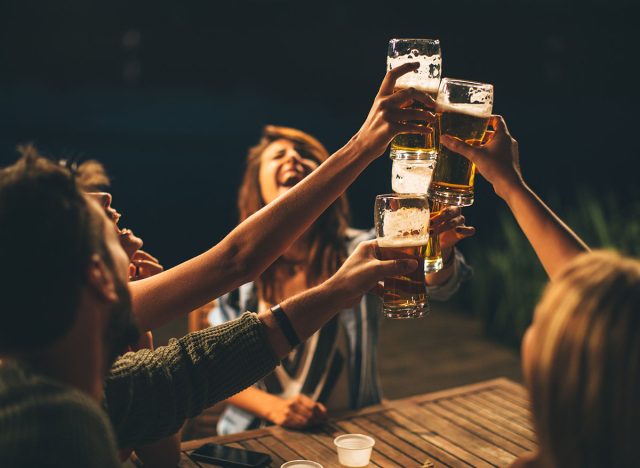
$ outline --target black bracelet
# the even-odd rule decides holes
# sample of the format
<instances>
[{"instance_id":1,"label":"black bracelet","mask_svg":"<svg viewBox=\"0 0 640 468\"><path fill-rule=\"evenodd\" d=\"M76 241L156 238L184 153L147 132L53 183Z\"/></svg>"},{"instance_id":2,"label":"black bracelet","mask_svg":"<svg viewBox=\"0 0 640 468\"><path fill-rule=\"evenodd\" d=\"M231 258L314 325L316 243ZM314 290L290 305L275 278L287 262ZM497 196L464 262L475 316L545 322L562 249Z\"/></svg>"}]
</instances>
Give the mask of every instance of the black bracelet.
<instances>
[{"instance_id":1,"label":"black bracelet","mask_svg":"<svg viewBox=\"0 0 640 468\"><path fill-rule=\"evenodd\" d=\"M290 345L292 349L293 348L300 344L300 340L291 323L284 311L279 304L274 306L270 309L277 322Z\"/></svg>"}]
</instances>

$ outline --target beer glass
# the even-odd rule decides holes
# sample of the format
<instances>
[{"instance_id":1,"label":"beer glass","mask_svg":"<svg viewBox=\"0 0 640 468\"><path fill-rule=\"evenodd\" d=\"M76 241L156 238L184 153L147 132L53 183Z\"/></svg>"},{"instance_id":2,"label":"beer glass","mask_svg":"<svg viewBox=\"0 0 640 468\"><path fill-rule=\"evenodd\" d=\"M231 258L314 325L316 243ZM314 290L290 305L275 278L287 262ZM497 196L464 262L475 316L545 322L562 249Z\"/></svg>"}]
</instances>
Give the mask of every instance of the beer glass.
<instances>
[{"instance_id":1,"label":"beer glass","mask_svg":"<svg viewBox=\"0 0 640 468\"><path fill-rule=\"evenodd\" d=\"M436 112L440 127L441 134L457 138L473 145L480 145L483 141L492 112L493 96L493 85L445 78L441 82L436 102ZM474 203L474 192L475 165L462 156L449 150L442 145L439 152L437 161L429 191L429 197L434 200L449 205L468 206Z\"/></svg>"},{"instance_id":2,"label":"beer glass","mask_svg":"<svg viewBox=\"0 0 640 468\"><path fill-rule=\"evenodd\" d=\"M435 99L438 91L441 73L441 56L439 39L391 39L388 46L387 71L409 62L420 62L420 68L414 72L403 75L397 80L394 92L407 88L412 87L428 94ZM436 123L429 124L423 121L414 121L413 123L429 126L432 132L424 134L402 134L395 137L391 144L391 159L419 159L424 155L437 153L439 135ZM424 108L423 104L414 102L414 108Z\"/></svg>"},{"instance_id":3,"label":"beer glass","mask_svg":"<svg viewBox=\"0 0 640 468\"><path fill-rule=\"evenodd\" d=\"M388 277L384 279L383 298L383 314L390 318L416 318L425 316L429 311L424 274L424 268L427 246L429 239L429 207L427 197L422 194L387 194L377 196L375 202L374 217L377 240L381 259L412 258L418 260L418 268L412 272L401 276Z\"/></svg>"},{"instance_id":4,"label":"beer glass","mask_svg":"<svg viewBox=\"0 0 640 468\"><path fill-rule=\"evenodd\" d=\"M396 193L409 193L426 194L430 184L433 170L435 166L437 154L428 154L424 159L394 159L392 166L392 190ZM438 271L442 269L443 263L439 239L438 235L431 232L427 246L425 265L425 273L430 273ZM445 207L440 204L430 200L430 208L431 218ZM438 204L437 208L434 204Z\"/></svg>"}]
</instances>

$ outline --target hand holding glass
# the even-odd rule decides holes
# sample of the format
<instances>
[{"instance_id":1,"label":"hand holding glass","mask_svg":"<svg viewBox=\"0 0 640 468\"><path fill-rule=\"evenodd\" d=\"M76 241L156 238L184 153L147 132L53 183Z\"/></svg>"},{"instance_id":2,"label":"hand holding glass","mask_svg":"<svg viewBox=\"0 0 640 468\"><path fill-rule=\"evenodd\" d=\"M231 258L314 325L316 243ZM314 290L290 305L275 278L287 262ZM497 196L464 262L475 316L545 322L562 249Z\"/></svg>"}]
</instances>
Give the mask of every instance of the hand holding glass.
<instances>
[{"instance_id":1,"label":"hand holding glass","mask_svg":"<svg viewBox=\"0 0 640 468\"><path fill-rule=\"evenodd\" d=\"M425 260L429 238L429 208L428 201L425 195L415 194L390 194L386 195L377 195L375 203L374 218L378 245L381 259L411 258L418 260L418 268L405 275L384 278L383 299L383 314L390 318L416 318L425 316L429 311L425 280Z\"/></svg>"},{"instance_id":2,"label":"hand holding glass","mask_svg":"<svg viewBox=\"0 0 640 468\"><path fill-rule=\"evenodd\" d=\"M464 141L469 144L478 145L482 144L492 112L493 96L493 85L445 78L441 82L436 102L436 111L442 135L447 135ZM474 194L475 165L462 156L441 146L429 191L429 196L432 200L449 205L466 206L473 204Z\"/></svg>"},{"instance_id":3,"label":"hand holding glass","mask_svg":"<svg viewBox=\"0 0 640 468\"><path fill-rule=\"evenodd\" d=\"M438 90L441 73L441 56L439 39L391 39L388 46L387 71L406 63L415 62L420 62L420 68L399 78L396 83L394 92L408 88L413 88L428 94L435 100ZM439 144L438 137L437 123L430 124L426 122L418 121L414 123L431 127L431 132L420 134L401 134L395 137L392 142L390 155L392 159L420 159L437 152ZM412 106L420 110L425 108L422 104L418 103Z\"/></svg>"}]
</instances>

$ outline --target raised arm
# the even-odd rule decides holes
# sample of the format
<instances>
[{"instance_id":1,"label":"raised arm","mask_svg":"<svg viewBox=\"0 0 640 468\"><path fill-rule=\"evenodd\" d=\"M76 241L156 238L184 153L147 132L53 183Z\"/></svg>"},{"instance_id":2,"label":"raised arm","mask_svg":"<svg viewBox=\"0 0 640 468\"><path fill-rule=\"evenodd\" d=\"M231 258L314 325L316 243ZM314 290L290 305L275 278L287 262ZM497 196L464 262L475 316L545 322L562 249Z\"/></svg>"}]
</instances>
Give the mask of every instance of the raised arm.
<instances>
[{"instance_id":1,"label":"raised arm","mask_svg":"<svg viewBox=\"0 0 640 468\"><path fill-rule=\"evenodd\" d=\"M126 354L117 360L106 380L105 397L107 410L118 436L119 446L124 447L143 445L175 433L187 417L194 416L207 407L230 396L254 383L273 370L281 358L292 350L272 311L268 310L257 315L247 313L238 319L188 335L154 351L146 349ZM281 306L297 336L302 340L308 338L340 310L356 303L384 277L404 274L417 268L417 261L412 259L392 260L377 260L375 240L360 245L334 276L320 285L284 301Z\"/></svg>"},{"instance_id":2,"label":"raised arm","mask_svg":"<svg viewBox=\"0 0 640 468\"><path fill-rule=\"evenodd\" d=\"M403 122L433 120L433 115L426 111L406 108L416 100L432 108L433 102L429 96L413 89L392 93L397 77L416 69L419 64L408 64L389 71L385 77L368 116L362 127L348 143L329 158L316 170L284 195L245 220L219 243L206 252L158 275L131 284L133 305L140 327L145 330L157 327L204 304L257 277L285 251L287 247L312 225L315 220L335 201L370 163L382 154L393 137L401 132L422 133L430 130L426 127Z\"/></svg>"},{"instance_id":3,"label":"raised arm","mask_svg":"<svg viewBox=\"0 0 640 468\"><path fill-rule=\"evenodd\" d=\"M577 255L590 249L527 185L521 175L517 142L509 133L503 118L497 115L492 117L492 125L496 131L493 138L484 146L473 146L452 137L443 135L440 140L444 146L466 157L475 164L480 174L492 184L496 194L506 202L535 251L547 273L552 280L557 272Z\"/></svg>"}]
</instances>

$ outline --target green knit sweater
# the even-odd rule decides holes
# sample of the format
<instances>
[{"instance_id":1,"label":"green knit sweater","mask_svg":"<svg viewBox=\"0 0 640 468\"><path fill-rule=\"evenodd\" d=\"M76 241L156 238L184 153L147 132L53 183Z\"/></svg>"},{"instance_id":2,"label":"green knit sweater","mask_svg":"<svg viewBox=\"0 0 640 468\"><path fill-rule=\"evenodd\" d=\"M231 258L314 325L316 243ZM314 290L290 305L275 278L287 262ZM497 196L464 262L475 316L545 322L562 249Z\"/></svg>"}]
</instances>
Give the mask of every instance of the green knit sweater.
<instances>
[{"instance_id":1,"label":"green knit sweater","mask_svg":"<svg viewBox=\"0 0 640 468\"><path fill-rule=\"evenodd\" d=\"M241 318L223 325L190 334L154 351L146 350L126 354L117 360L106 380L105 391L105 411L86 395L70 387L35 373L17 362L9 361L0 366L0 467L119 467L115 446L132 447L170 435L177 431L185 419L247 387L273 370L278 361L268 342L263 328L255 314L245 313Z\"/></svg>"}]
</instances>

